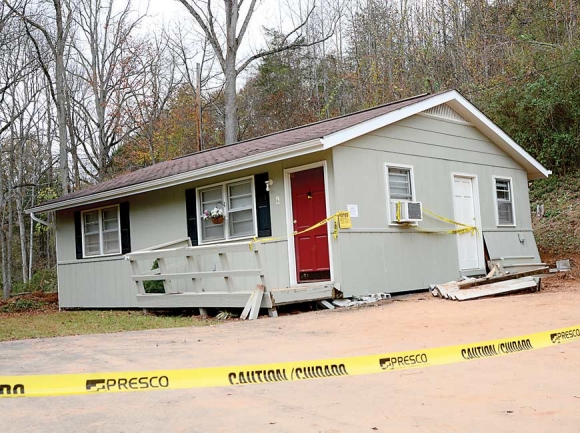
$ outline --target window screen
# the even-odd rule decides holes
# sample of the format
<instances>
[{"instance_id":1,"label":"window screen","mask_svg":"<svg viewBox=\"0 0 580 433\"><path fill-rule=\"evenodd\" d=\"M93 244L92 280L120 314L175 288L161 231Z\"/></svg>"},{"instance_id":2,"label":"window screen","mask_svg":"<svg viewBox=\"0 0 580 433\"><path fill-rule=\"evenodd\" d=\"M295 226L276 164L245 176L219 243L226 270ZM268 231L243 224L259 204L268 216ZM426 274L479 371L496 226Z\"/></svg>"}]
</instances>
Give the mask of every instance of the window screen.
<instances>
[{"instance_id":1,"label":"window screen","mask_svg":"<svg viewBox=\"0 0 580 433\"><path fill-rule=\"evenodd\" d=\"M407 168L399 168L389 167L388 172L389 184L390 200L401 200L412 201L413 199L412 195L411 176L410 174L411 170Z\"/></svg>"},{"instance_id":2,"label":"window screen","mask_svg":"<svg viewBox=\"0 0 580 433\"><path fill-rule=\"evenodd\" d=\"M514 225L514 218L512 194L511 181L508 179L496 179L496 192L498 219L498 225Z\"/></svg>"}]
</instances>

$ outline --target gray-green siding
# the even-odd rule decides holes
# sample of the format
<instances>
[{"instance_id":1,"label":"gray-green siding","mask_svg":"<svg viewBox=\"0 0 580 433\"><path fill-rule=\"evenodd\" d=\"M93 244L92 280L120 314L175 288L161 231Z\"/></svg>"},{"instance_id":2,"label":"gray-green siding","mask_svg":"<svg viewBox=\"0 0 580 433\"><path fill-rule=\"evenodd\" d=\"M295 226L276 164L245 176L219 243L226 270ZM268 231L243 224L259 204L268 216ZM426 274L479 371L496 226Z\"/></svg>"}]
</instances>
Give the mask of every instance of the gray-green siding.
<instances>
[{"instance_id":1,"label":"gray-green siding","mask_svg":"<svg viewBox=\"0 0 580 433\"><path fill-rule=\"evenodd\" d=\"M338 208L346 208L347 204L357 204L360 217L352 219L353 229L341 230L339 243L340 251L341 287L347 293L379 292L384 291L392 292L425 288L431 284L449 281L460 276L458 257L457 235L427 234L411 229L404 229L389 224L387 208L386 164L413 166L416 200L422 202L424 208L450 219L454 219L453 194L453 174L476 175L481 215L482 232L504 232L506 250L511 248L513 237L519 233L531 231L531 222L526 171L472 126L418 115L381 129L333 149L336 201ZM516 227L497 227L494 203L495 195L493 176L512 177L515 201ZM456 227L424 215L420 228L438 230L448 230ZM529 235L529 250L535 255L532 261L539 262L539 257L533 237Z\"/></svg>"}]
</instances>

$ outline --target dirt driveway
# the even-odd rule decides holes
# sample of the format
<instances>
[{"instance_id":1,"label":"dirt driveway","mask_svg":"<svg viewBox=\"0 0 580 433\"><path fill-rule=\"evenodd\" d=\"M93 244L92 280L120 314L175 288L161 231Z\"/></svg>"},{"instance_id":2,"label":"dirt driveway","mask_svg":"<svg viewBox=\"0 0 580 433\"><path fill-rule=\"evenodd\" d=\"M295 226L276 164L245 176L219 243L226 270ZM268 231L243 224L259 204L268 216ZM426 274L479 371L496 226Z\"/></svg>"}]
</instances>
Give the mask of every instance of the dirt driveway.
<instances>
[{"instance_id":1,"label":"dirt driveway","mask_svg":"<svg viewBox=\"0 0 580 433\"><path fill-rule=\"evenodd\" d=\"M444 366L364 376L250 386L101 395L0 400L0 431L5 432L342 432L490 432L580 432L580 342L521 354ZM512 336L580 324L580 284L572 283L538 293L460 303L431 298L429 294L416 295L375 307L307 313L251 322L238 322L206 328L191 328L21 341L0 343L0 374L34 374L186 368L324 358L424 348Z\"/></svg>"}]
</instances>

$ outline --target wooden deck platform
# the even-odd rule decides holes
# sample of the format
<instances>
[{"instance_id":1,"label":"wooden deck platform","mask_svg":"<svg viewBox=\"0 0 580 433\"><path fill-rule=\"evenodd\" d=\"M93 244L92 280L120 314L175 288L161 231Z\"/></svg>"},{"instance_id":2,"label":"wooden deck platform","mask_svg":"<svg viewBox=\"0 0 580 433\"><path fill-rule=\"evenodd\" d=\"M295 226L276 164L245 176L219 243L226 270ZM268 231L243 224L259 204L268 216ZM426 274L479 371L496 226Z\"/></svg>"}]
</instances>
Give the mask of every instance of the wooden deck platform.
<instances>
[{"instance_id":1,"label":"wooden deck platform","mask_svg":"<svg viewBox=\"0 0 580 433\"><path fill-rule=\"evenodd\" d=\"M244 242L217 244L192 247L189 237L130 253L125 256L131 263L132 279L135 285L137 304L142 308L246 308L251 304L255 315L260 308L268 309L271 316L275 315L276 307L281 305L337 298L341 298L342 294L331 281L327 281L304 284L286 288L272 288L266 286L264 271L261 264L259 244L252 245ZM156 282L161 280L163 287L162 293L148 293L144 282ZM253 265L232 269L230 265L240 255L246 256ZM258 287L261 291L259 299L251 297ZM156 263L159 267L151 270L151 263ZM204 257L210 259L204 268Z\"/></svg>"},{"instance_id":2,"label":"wooden deck platform","mask_svg":"<svg viewBox=\"0 0 580 433\"><path fill-rule=\"evenodd\" d=\"M222 292L200 293L184 292L186 293L154 294L140 294L136 296L139 307L144 308L244 308L252 292L238 292L232 293ZM342 298L342 293L330 282L307 284L294 287L268 290L264 294L260 307L270 309L282 305L304 302Z\"/></svg>"}]
</instances>

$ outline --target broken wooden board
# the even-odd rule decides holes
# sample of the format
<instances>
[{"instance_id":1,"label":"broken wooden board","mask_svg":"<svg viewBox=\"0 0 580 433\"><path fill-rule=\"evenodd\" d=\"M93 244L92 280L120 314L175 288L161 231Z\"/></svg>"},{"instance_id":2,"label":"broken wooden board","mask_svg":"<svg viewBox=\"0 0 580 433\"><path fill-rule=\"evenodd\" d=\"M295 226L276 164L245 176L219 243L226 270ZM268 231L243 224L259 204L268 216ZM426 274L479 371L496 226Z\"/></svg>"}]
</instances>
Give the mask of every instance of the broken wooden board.
<instances>
[{"instance_id":1,"label":"broken wooden board","mask_svg":"<svg viewBox=\"0 0 580 433\"><path fill-rule=\"evenodd\" d=\"M447 283L437 285L433 288L432 292L433 296L437 296L443 298L449 298L449 294L454 292L459 291L459 283L456 281L452 281Z\"/></svg>"},{"instance_id":2,"label":"broken wooden board","mask_svg":"<svg viewBox=\"0 0 580 433\"><path fill-rule=\"evenodd\" d=\"M333 299L338 297L342 297L342 293L335 289L333 284L328 282L319 283L301 284L301 286L278 289L268 289L272 296L272 301L273 305L277 306L303 302L315 301L327 299Z\"/></svg>"},{"instance_id":3,"label":"broken wooden board","mask_svg":"<svg viewBox=\"0 0 580 433\"><path fill-rule=\"evenodd\" d=\"M493 283L506 281L545 273L549 271L549 267L544 266L533 270L507 274L493 277L485 277L476 279L472 279L464 281L459 283L459 288L461 290L483 285L487 285Z\"/></svg>"},{"instance_id":4,"label":"broken wooden board","mask_svg":"<svg viewBox=\"0 0 580 433\"><path fill-rule=\"evenodd\" d=\"M246 320L250 312L251 308L253 304L253 300L256 292L255 289L251 294L240 316L241 320Z\"/></svg>"},{"instance_id":5,"label":"broken wooden board","mask_svg":"<svg viewBox=\"0 0 580 433\"><path fill-rule=\"evenodd\" d=\"M327 309L335 309L335 306L329 302L325 300L321 300L317 302L319 303L318 304L323 307Z\"/></svg>"},{"instance_id":6,"label":"broken wooden board","mask_svg":"<svg viewBox=\"0 0 580 433\"><path fill-rule=\"evenodd\" d=\"M558 272L569 271L571 270L571 264L569 259L563 259L565 260L560 260L556 261L556 268Z\"/></svg>"},{"instance_id":7,"label":"broken wooden board","mask_svg":"<svg viewBox=\"0 0 580 433\"><path fill-rule=\"evenodd\" d=\"M466 300L475 299L502 294L511 293L527 289L538 288L538 283L531 277L524 277L515 280L498 282L484 285L466 290L457 290L449 293L448 295L449 299L461 301Z\"/></svg>"},{"instance_id":8,"label":"broken wooden board","mask_svg":"<svg viewBox=\"0 0 580 433\"><path fill-rule=\"evenodd\" d=\"M255 290L253 296L252 304L249 316L249 320L254 320L258 318L260 307L264 293L265 287L262 285L258 285Z\"/></svg>"}]
</instances>

